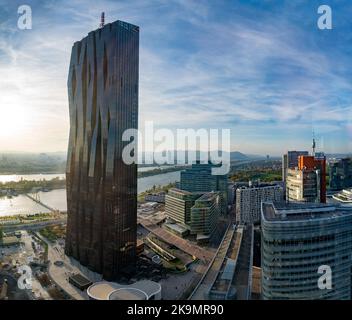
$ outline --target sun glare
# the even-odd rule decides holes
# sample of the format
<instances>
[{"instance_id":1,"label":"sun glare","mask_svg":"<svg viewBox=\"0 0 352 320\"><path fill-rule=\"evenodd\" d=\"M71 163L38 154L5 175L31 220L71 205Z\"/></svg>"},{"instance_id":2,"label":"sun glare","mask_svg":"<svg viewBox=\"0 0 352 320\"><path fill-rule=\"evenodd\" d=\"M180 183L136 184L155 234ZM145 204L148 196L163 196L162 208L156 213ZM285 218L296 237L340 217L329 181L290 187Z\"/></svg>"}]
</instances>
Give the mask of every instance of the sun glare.
<instances>
[{"instance_id":1,"label":"sun glare","mask_svg":"<svg viewBox=\"0 0 352 320\"><path fill-rule=\"evenodd\" d=\"M17 134L23 131L26 117L25 116L25 112L24 108L20 107L14 107L10 108L1 108L0 117L0 138L9 137Z\"/></svg>"}]
</instances>

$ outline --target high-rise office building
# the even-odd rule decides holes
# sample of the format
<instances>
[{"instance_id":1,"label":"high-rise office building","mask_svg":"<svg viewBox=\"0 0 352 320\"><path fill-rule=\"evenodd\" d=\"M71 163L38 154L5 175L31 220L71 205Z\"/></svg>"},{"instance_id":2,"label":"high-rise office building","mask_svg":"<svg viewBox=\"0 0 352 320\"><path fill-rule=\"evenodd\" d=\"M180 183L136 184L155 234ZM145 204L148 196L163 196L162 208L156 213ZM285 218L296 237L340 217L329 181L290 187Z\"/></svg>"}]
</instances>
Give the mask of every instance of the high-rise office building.
<instances>
[{"instance_id":1,"label":"high-rise office building","mask_svg":"<svg viewBox=\"0 0 352 320\"><path fill-rule=\"evenodd\" d=\"M319 173L314 170L300 170L297 168L293 169L287 169L286 194L286 198L288 201L307 202L320 202L320 197L318 187Z\"/></svg>"},{"instance_id":2,"label":"high-rise office building","mask_svg":"<svg viewBox=\"0 0 352 320\"><path fill-rule=\"evenodd\" d=\"M287 169L286 186L286 199L291 201L314 202L319 202L326 203L326 161L325 156L318 157L310 156L299 156L298 167L294 169Z\"/></svg>"},{"instance_id":3,"label":"high-rise office building","mask_svg":"<svg viewBox=\"0 0 352 320\"><path fill-rule=\"evenodd\" d=\"M319 198L321 203L326 203L326 158L324 154L325 153L319 152L321 153L315 153L314 156L300 156L299 159L299 164L298 169L301 170L314 170L317 172L317 176L318 180L317 181L318 185L317 188L319 191Z\"/></svg>"},{"instance_id":4,"label":"high-rise office building","mask_svg":"<svg viewBox=\"0 0 352 320\"><path fill-rule=\"evenodd\" d=\"M307 203L267 203L262 204L262 238L261 242L262 276L262 299L298 299L351 299L352 237L352 210L332 205ZM320 266L327 266L331 268L331 278L332 289L321 289L318 285L318 281L322 274L318 272Z\"/></svg>"},{"instance_id":5,"label":"high-rise office building","mask_svg":"<svg viewBox=\"0 0 352 320\"><path fill-rule=\"evenodd\" d=\"M190 224L191 220L191 208L194 204L195 200L201 196L201 193L192 193L187 191L174 188L170 188L165 198L165 212L168 217L177 222L185 226Z\"/></svg>"},{"instance_id":6,"label":"high-rise office building","mask_svg":"<svg viewBox=\"0 0 352 320\"><path fill-rule=\"evenodd\" d=\"M212 168L217 166L209 163L203 164L198 162L194 164L193 163L191 168L188 168L181 172L180 179L180 189L185 190L191 192L209 192L216 191L220 193L221 203L221 214L227 214L228 196L228 179L227 175L212 175Z\"/></svg>"},{"instance_id":7,"label":"high-rise office building","mask_svg":"<svg viewBox=\"0 0 352 320\"><path fill-rule=\"evenodd\" d=\"M192 235L196 235L198 241L208 241L215 231L216 225L220 212L221 201L219 192L210 192L206 193L192 192L173 188L168 191L166 196L165 211L166 216L183 227L185 227ZM167 224L168 227L175 227L171 224Z\"/></svg>"},{"instance_id":8,"label":"high-rise office building","mask_svg":"<svg viewBox=\"0 0 352 320\"><path fill-rule=\"evenodd\" d=\"M216 226L217 220L219 216L220 212L220 205L221 201L219 192L209 192L204 194L195 201L194 205L191 209L191 219L190 223L191 229L191 234L197 234L197 241L208 241L214 233Z\"/></svg>"},{"instance_id":9,"label":"high-rise office building","mask_svg":"<svg viewBox=\"0 0 352 320\"><path fill-rule=\"evenodd\" d=\"M286 182L287 172L288 169L293 169L297 167L298 167L298 157L303 155L307 155L309 154L308 151L288 151L286 155L285 153L282 158L282 179L285 183Z\"/></svg>"},{"instance_id":10,"label":"high-rise office building","mask_svg":"<svg viewBox=\"0 0 352 320\"><path fill-rule=\"evenodd\" d=\"M67 230L65 252L92 270L102 274L105 279L110 280L118 278L121 272L125 270L132 271L135 265L136 253L137 201L137 164L125 164L122 158L122 150L129 142L122 141L122 135L126 129L138 128L138 87L139 65L139 27L122 21L116 21L91 32L85 38L73 44L68 80L68 88L70 119L70 131L66 174L68 211Z\"/></svg>"},{"instance_id":11,"label":"high-rise office building","mask_svg":"<svg viewBox=\"0 0 352 320\"><path fill-rule=\"evenodd\" d=\"M256 186L246 186L237 188L236 193L236 222L243 224L243 223L247 223L251 224L260 222L261 202L264 201L273 201L278 202L283 200L283 187L276 185L264 184L260 184Z\"/></svg>"},{"instance_id":12,"label":"high-rise office building","mask_svg":"<svg viewBox=\"0 0 352 320\"><path fill-rule=\"evenodd\" d=\"M329 165L329 185L331 190L341 190L345 188L349 188L352 187L352 158L342 158L344 159L335 160L330 162Z\"/></svg>"}]
</instances>

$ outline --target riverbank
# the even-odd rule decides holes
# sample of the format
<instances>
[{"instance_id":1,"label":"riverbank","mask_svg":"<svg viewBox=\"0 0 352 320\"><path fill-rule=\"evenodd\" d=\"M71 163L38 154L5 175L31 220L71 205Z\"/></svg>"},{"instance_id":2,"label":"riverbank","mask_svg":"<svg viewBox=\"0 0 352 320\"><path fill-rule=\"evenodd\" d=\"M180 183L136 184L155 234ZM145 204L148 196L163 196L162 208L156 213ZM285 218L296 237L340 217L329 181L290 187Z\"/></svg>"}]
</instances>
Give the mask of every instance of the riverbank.
<instances>
[{"instance_id":1,"label":"riverbank","mask_svg":"<svg viewBox=\"0 0 352 320\"><path fill-rule=\"evenodd\" d=\"M188 166L171 166L173 167L163 168L157 168L149 170L141 171L138 172L138 178L142 178L151 176L156 175L162 174L179 171L180 171L190 167Z\"/></svg>"},{"instance_id":2,"label":"riverbank","mask_svg":"<svg viewBox=\"0 0 352 320\"><path fill-rule=\"evenodd\" d=\"M43 222L57 219L61 219L66 217L66 213L37 213L35 214L24 214L18 215L4 216L0 216L0 229L3 227L9 226L22 225L34 223Z\"/></svg>"},{"instance_id":3,"label":"riverbank","mask_svg":"<svg viewBox=\"0 0 352 320\"><path fill-rule=\"evenodd\" d=\"M24 194L18 194L18 196L7 197L7 196L0 198L0 216L11 216L42 213L46 213L50 211L29 198ZM174 185L176 181L180 181L180 170L177 171L154 175L148 177L138 178L137 192L140 200L144 200L144 195L149 192L157 192L157 190L162 190L162 187L170 184ZM67 212L67 201L65 188L61 188L45 192L38 190L33 191L36 195L37 199L49 207L62 212ZM23 180L36 181L51 180L54 178L59 178L63 184L65 184L64 175L34 175L12 176L0 176L0 182L7 182L15 180L15 181L20 182Z\"/></svg>"},{"instance_id":4,"label":"riverbank","mask_svg":"<svg viewBox=\"0 0 352 320\"><path fill-rule=\"evenodd\" d=\"M43 174L41 175L36 175L35 179L30 179L31 175L23 176L16 176L18 175L9 176L5 175L4 181L0 181L0 197L4 196L11 197L20 194L42 191L46 192L52 190L66 188L66 182L64 174L57 174L60 175L52 178L53 179L48 179L44 178L48 175ZM161 175L174 172L178 172L188 167L186 166L174 166L170 167L160 167L138 172L138 178L143 178Z\"/></svg>"},{"instance_id":5,"label":"riverbank","mask_svg":"<svg viewBox=\"0 0 352 320\"><path fill-rule=\"evenodd\" d=\"M44 179L42 180L25 180L5 182L0 182L0 197L5 196L10 197L15 196L18 194L23 194L33 192L43 191L45 192L56 189L62 189L66 187L66 181L63 179L58 178L60 177L56 177L48 181Z\"/></svg>"}]
</instances>

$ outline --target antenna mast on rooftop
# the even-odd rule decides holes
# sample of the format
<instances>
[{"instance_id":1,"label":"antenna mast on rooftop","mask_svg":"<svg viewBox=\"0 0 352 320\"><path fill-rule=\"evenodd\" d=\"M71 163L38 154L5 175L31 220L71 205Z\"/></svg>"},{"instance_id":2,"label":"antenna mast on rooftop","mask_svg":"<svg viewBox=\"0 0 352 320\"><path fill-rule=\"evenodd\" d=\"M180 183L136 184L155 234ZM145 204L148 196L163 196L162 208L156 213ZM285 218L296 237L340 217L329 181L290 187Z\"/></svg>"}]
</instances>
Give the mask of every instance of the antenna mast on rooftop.
<instances>
[{"instance_id":1,"label":"antenna mast on rooftop","mask_svg":"<svg viewBox=\"0 0 352 320\"><path fill-rule=\"evenodd\" d=\"M101 14L101 19L99 27L102 28L104 27L105 21L105 14L103 11Z\"/></svg>"},{"instance_id":2,"label":"antenna mast on rooftop","mask_svg":"<svg viewBox=\"0 0 352 320\"><path fill-rule=\"evenodd\" d=\"M312 133L313 138L312 145L312 155L315 156L316 143L315 140L314 129Z\"/></svg>"}]
</instances>

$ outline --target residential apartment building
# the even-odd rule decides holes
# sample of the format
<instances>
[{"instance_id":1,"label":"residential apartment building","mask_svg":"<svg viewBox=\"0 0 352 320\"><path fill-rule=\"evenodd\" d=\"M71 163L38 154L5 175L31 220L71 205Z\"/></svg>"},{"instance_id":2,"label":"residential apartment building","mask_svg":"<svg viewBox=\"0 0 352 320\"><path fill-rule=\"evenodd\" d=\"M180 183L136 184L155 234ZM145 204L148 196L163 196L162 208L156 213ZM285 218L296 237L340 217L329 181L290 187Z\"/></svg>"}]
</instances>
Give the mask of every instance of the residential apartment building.
<instances>
[{"instance_id":1,"label":"residential apartment building","mask_svg":"<svg viewBox=\"0 0 352 320\"><path fill-rule=\"evenodd\" d=\"M241 223L247 223L251 224L260 222L261 202L264 201L283 201L283 187L276 185L260 184L255 186L248 186L241 187L236 190L236 222Z\"/></svg>"}]
</instances>

